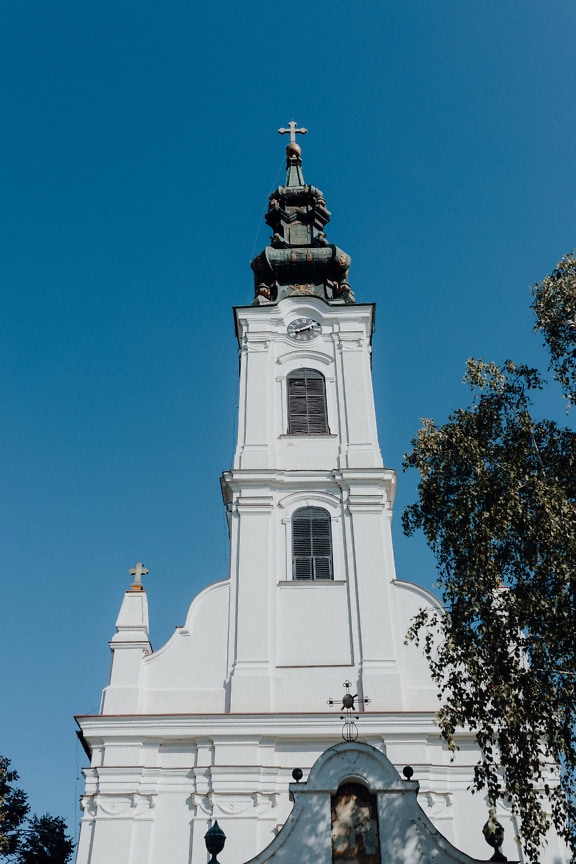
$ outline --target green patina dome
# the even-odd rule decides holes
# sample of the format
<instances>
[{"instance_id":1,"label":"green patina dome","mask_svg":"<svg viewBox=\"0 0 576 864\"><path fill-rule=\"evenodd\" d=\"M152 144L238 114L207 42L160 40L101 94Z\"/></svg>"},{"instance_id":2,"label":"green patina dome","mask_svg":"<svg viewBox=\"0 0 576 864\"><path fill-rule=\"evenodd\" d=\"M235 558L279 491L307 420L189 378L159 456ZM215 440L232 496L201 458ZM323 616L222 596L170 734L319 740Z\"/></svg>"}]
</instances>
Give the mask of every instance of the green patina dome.
<instances>
[{"instance_id":1,"label":"green patina dome","mask_svg":"<svg viewBox=\"0 0 576 864\"><path fill-rule=\"evenodd\" d=\"M286 182L271 193L265 220L274 232L270 242L251 262L255 284L255 303L275 302L288 296L306 295L317 296L332 302L353 303L354 299L348 280L348 273L351 262L350 256L338 247L329 243L323 231L330 218L322 192L304 181L299 145L294 141L294 131L306 131L291 129L291 140L286 149Z\"/></svg>"}]
</instances>

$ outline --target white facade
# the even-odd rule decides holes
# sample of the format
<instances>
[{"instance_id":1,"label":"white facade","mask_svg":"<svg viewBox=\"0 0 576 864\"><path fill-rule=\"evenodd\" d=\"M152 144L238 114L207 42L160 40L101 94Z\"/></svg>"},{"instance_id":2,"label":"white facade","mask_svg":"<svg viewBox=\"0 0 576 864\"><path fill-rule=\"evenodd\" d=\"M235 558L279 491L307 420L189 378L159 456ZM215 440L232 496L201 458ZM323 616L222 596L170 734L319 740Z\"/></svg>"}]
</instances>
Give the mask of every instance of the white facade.
<instances>
[{"instance_id":1,"label":"white facade","mask_svg":"<svg viewBox=\"0 0 576 864\"><path fill-rule=\"evenodd\" d=\"M293 296L279 301L235 309L241 360L239 430L233 468L222 476L223 495L228 515L231 547L229 579L207 586L191 603L185 623L158 652L150 651L146 593L138 588L126 592L111 643L112 667L99 715L77 718L92 758L87 775L77 864L163 864L167 861L200 864L207 860L203 837L213 818L217 818L228 838L222 862L249 860L268 845L291 812L288 787L295 766L307 773L321 753L341 739L337 709L327 707L327 698L341 699L343 680L351 680L353 691L371 700L358 721L360 739L383 751L398 768L410 763L420 784L420 804L441 833L467 854L483 859L490 853L480 831L488 815L485 800L466 791L477 756L471 742L464 739L456 761L452 763L435 727L436 693L419 650L403 643L410 621L420 608L438 602L421 587L396 580L390 527L397 475L383 466L378 444L370 369L373 310L372 305L329 303L317 297ZM329 513L333 551L333 579L295 580L292 573L292 520L296 510L316 506ZM313 435L288 435L288 374L304 367L324 376L329 432ZM318 322L321 331L304 344L287 335L288 324L300 317ZM511 859L518 857L509 813L497 813L507 831L503 850ZM559 860L557 847L549 848L542 862Z\"/></svg>"}]
</instances>

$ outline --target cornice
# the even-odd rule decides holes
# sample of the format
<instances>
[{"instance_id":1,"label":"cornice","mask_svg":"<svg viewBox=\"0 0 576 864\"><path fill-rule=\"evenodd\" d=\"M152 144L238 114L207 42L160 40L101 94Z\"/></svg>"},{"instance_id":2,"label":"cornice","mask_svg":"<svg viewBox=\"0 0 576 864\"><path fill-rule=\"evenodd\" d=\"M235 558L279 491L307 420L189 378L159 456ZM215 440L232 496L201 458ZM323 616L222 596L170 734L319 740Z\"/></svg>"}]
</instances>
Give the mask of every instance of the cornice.
<instances>
[{"instance_id":1,"label":"cornice","mask_svg":"<svg viewBox=\"0 0 576 864\"><path fill-rule=\"evenodd\" d=\"M167 738L198 737L215 739L222 735L225 739L233 738L240 740L246 737L258 738L303 736L322 739L339 738L340 731L337 717L332 713L283 713L279 714L168 714L77 715L75 719L86 738L127 738L156 737ZM423 736L437 739L439 735L433 712L363 712L360 720L362 737L375 736Z\"/></svg>"}]
</instances>

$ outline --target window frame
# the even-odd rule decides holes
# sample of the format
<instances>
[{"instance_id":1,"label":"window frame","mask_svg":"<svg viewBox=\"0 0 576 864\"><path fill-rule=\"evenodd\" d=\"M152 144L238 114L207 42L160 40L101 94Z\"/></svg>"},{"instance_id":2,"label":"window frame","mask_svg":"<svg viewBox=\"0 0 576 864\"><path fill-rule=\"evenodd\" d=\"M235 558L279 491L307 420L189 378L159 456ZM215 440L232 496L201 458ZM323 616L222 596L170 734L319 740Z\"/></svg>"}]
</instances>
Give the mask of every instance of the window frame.
<instances>
[{"instance_id":1,"label":"window frame","mask_svg":"<svg viewBox=\"0 0 576 864\"><path fill-rule=\"evenodd\" d=\"M295 509L291 516L290 545L291 569L292 580L299 583L322 582L331 582L335 581L334 572L334 549L331 513L326 509L315 505L306 505ZM303 574L307 568L309 575L298 575L298 571Z\"/></svg>"},{"instance_id":2,"label":"window frame","mask_svg":"<svg viewBox=\"0 0 576 864\"><path fill-rule=\"evenodd\" d=\"M328 419L328 403L326 378L322 372L311 367L300 367L290 371L286 376L287 434L291 436L318 436L331 434ZM296 390L300 381L304 382L300 392ZM307 382L319 382L316 388ZM305 407L304 411L297 412L297 407ZM310 428L315 426L319 428Z\"/></svg>"}]
</instances>

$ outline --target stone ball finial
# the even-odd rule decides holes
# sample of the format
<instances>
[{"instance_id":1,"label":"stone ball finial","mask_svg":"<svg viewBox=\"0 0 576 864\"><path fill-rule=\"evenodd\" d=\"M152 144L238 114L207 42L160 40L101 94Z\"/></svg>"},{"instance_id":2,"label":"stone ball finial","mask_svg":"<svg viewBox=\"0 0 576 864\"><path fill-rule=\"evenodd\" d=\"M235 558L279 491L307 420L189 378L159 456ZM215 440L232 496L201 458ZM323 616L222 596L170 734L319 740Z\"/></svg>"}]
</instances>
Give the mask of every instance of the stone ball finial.
<instances>
[{"instance_id":1,"label":"stone ball finial","mask_svg":"<svg viewBox=\"0 0 576 864\"><path fill-rule=\"evenodd\" d=\"M288 158L293 157L301 157L301 147L295 142L290 142L286 148L286 154Z\"/></svg>"}]
</instances>

